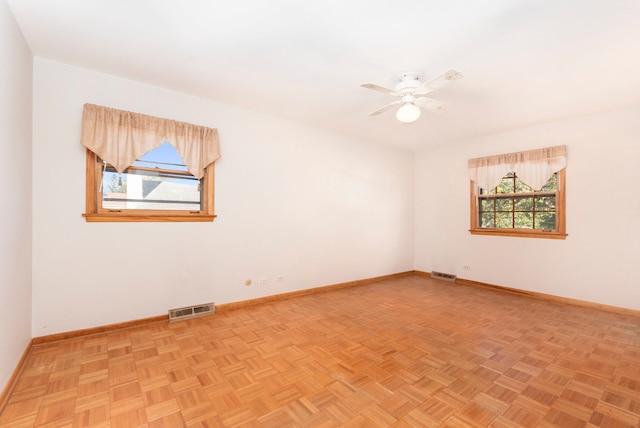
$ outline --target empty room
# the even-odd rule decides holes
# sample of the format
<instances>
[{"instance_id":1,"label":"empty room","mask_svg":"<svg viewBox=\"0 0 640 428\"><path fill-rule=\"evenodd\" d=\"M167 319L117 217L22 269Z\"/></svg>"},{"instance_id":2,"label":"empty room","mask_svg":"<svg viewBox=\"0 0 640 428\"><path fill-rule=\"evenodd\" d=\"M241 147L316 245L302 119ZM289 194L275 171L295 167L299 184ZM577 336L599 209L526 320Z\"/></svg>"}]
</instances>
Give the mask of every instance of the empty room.
<instances>
[{"instance_id":1,"label":"empty room","mask_svg":"<svg viewBox=\"0 0 640 428\"><path fill-rule=\"evenodd\" d=\"M0 249L0 427L636 427L640 425L640 195L637 184L640 156L640 3L634 0L367 1L208 1L0 0L0 144L2 196Z\"/></svg>"}]
</instances>

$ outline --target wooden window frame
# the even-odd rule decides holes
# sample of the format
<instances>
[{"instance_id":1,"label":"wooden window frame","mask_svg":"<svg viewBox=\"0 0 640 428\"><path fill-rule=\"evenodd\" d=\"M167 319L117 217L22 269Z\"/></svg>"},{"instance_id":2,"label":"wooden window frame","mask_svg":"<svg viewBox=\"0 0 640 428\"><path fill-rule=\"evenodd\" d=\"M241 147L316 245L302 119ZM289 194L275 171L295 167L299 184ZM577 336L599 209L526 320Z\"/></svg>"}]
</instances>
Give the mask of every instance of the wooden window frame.
<instances>
[{"instance_id":1,"label":"wooden window frame","mask_svg":"<svg viewBox=\"0 0 640 428\"><path fill-rule=\"evenodd\" d=\"M87 222L212 222L216 216L214 212L214 164L209 165L205 170L205 174L201 181L203 202L201 210L194 211L186 210L129 210L125 209L113 210L101 208L102 192L100 185L102 181L103 167L103 162L95 153L87 149L86 154L86 210L83 216Z\"/></svg>"},{"instance_id":2,"label":"wooden window frame","mask_svg":"<svg viewBox=\"0 0 640 428\"><path fill-rule=\"evenodd\" d=\"M478 197L478 190L477 185L474 181L470 180L470 233L474 235L504 236L513 237L539 238L556 239L566 239L566 167L557 172L556 207L556 230L545 230L510 228L479 228Z\"/></svg>"}]
</instances>

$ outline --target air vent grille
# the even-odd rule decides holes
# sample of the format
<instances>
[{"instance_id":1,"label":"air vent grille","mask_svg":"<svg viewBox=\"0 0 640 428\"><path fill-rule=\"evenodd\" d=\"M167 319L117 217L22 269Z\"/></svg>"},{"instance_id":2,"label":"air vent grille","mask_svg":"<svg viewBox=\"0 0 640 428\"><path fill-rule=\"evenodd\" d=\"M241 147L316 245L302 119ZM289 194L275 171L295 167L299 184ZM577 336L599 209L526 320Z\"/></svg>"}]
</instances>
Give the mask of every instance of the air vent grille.
<instances>
[{"instance_id":1,"label":"air vent grille","mask_svg":"<svg viewBox=\"0 0 640 428\"><path fill-rule=\"evenodd\" d=\"M196 314L204 312L209 312L213 310L213 309L212 305L208 304L204 305L196 306L193 307L193 312Z\"/></svg>"},{"instance_id":2,"label":"air vent grille","mask_svg":"<svg viewBox=\"0 0 640 428\"><path fill-rule=\"evenodd\" d=\"M212 314L215 313L215 303L208 303L206 304L201 304L187 307L172 309L169 310L169 320L170 322L194 318Z\"/></svg>"},{"instance_id":3,"label":"air vent grille","mask_svg":"<svg viewBox=\"0 0 640 428\"><path fill-rule=\"evenodd\" d=\"M431 277L432 278L444 280L452 282L455 282L457 277L456 276L456 275L445 273L440 272L432 271L430 275Z\"/></svg>"}]
</instances>

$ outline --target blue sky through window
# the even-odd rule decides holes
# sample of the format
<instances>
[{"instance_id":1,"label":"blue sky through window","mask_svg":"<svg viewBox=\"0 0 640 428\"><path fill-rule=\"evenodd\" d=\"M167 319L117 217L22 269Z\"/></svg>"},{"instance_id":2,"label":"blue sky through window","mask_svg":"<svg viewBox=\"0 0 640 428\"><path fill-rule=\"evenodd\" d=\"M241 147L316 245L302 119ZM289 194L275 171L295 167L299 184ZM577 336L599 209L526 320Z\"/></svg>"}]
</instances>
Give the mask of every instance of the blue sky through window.
<instances>
[{"instance_id":1,"label":"blue sky through window","mask_svg":"<svg viewBox=\"0 0 640 428\"><path fill-rule=\"evenodd\" d=\"M134 162L133 166L137 166L149 168L156 168L165 170L184 171L188 171L182 159L175 148L166 141L160 146L151 150ZM121 174L112 169L104 172L103 183L106 192L122 192L123 186L126 188L128 175L126 172ZM187 178L180 178L175 176L170 178L166 177L162 180L193 186L198 186L199 182L195 177Z\"/></svg>"},{"instance_id":2,"label":"blue sky through window","mask_svg":"<svg viewBox=\"0 0 640 428\"><path fill-rule=\"evenodd\" d=\"M176 149L166 141L160 146L148 152L144 155L134 162L134 166L140 166L153 168L157 167L159 168L185 171L188 169L184 165L183 159L181 158Z\"/></svg>"}]
</instances>

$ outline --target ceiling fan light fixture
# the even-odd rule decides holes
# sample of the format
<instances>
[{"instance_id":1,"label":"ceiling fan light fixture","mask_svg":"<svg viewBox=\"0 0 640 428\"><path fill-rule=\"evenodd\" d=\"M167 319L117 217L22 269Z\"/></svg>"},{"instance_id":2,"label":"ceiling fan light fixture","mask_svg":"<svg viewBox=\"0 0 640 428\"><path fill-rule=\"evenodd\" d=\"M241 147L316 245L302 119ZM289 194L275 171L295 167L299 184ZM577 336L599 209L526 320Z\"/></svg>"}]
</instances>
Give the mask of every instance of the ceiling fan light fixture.
<instances>
[{"instance_id":1,"label":"ceiling fan light fixture","mask_svg":"<svg viewBox=\"0 0 640 428\"><path fill-rule=\"evenodd\" d=\"M449 70L423 83L419 82L419 77L417 73L409 72L401 74L394 89L388 88L371 83L367 83L361 84L361 87L372 90L385 93L401 99L385 105L369 114L371 116L375 116L400 106L396 113L396 118L403 123L411 123L416 121L421 115L421 108L433 112L438 112L442 111L446 108L446 104L438 100L421 96L432 92L446 85L450 82L462 78L462 74L456 70Z\"/></svg>"},{"instance_id":2,"label":"ceiling fan light fixture","mask_svg":"<svg viewBox=\"0 0 640 428\"><path fill-rule=\"evenodd\" d=\"M405 103L397 110L396 115L396 119L403 123L411 123L416 121L420 116L421 112L419 107L412 103Z\"/></svg>"}]
</instances>

